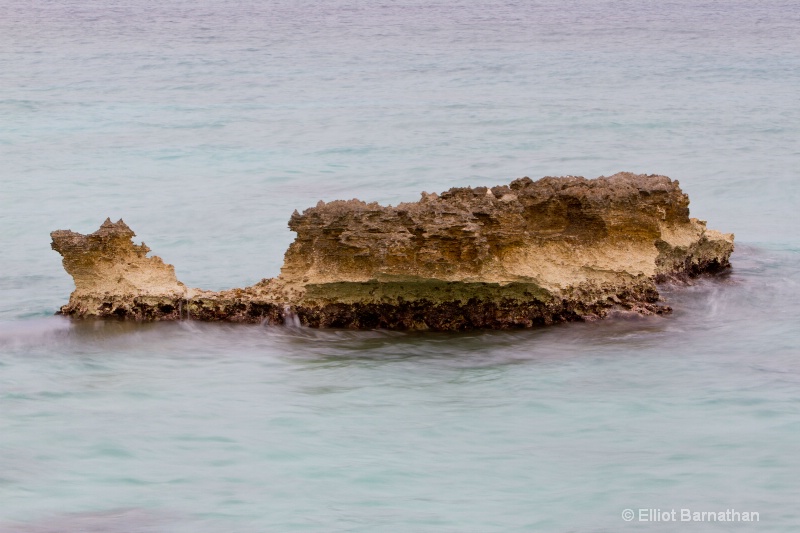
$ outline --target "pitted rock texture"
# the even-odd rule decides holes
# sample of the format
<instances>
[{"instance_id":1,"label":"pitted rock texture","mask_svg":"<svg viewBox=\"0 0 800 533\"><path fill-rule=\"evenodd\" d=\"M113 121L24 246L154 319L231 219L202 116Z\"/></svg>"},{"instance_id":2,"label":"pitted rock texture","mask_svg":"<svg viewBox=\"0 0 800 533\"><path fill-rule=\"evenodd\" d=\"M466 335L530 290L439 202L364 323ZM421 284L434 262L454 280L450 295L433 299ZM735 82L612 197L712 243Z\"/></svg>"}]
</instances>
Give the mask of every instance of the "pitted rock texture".
<instances>
[{"instance_id":1,"label":"pitted rock texture","mask_svg":"<svg viewBox=\"0 0 800 533\"><path fill-rule=\"evenodd\" d=\"M455 188L439 195L423 193L420 202L386 206L354 200L323 203L292 216L288 225L298 236L286 253L280 276L243 289L215 293L186 288L174 277L174 270L157 258L145 258L148 248L131 243L132 231L121 221L116 224L107 221L96 233L85 236L67 231L53 232L53 247L63 255L65 268L75 278L76 290L62 313L75 316L112 315L141 319L194 319L281 323L290 320L316 327L333 327L450 330L523 327L604 316L615 307L647 314L666 312L670 309L660 303L656 282L717 272L729 268L734 236L707 229L704 222L689 217L689 200L677 183L664 176L623 173L590 180L580 177L544 178L535 182L525 177L499 187Z\"/></svg>"},{"instance_id":2,"label":"pitted rock texture","mask_svg":"<svg viewBox=\"0 0 800 533\"><path fill-rule=\"evenodd\" d=\"M186 287L176 279L173 265L166 264L158 257L146 257L150 250L145 244L135 245L130 240L136 235L121 219L115 224L108 218L95 233L84 235L67 230L52 231L52 248L62 255L64 268L73 278L76 288L71 296L69 304L61 309L64 314L86 315L107 314L95 307L110 311L112 301L117 303L128 300L156 301L165 298L176 299L185 295Z\"/></svg>"}]
</instances>

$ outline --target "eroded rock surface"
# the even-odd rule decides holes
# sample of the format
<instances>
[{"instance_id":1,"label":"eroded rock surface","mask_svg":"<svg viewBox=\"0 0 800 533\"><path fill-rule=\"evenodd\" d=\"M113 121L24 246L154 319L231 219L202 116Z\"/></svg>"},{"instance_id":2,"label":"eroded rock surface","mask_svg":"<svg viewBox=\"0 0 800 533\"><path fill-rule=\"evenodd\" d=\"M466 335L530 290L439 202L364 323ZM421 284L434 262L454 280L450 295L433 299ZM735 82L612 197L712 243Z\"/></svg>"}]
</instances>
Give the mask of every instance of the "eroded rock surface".
<instances>
[{"instance_id":1,"label":"eroded rock surface","mask_svg":"<svg viewBox=\"0 0 800 533\"><path fill-rule=\"evenodd\" d=\"M175 279L174 269L156 257L146 258L147 246L132 244L133 232L122 222L105 222L97 232L86 236L64 230L53 232L53 248L64 256L64 266L75 280L76 290L60 312L75 316L117 316L141 319L194 319L282 323L288 318L315 327L460 330L474 328L511 328L605 316L610 309L621 308L647 314L669 311L659 300L656 282L725 270L733 249L733 235L706 229L705 222L689 217L689 198L666 176L622 174L590 180L580 177L544 178L535 182L526 177L498 187L454 188L440 195L423 193L419 202L386 207L357 200L328 202L292 215L288 225L298 236L286 253L280 276L246 288L220 292L188 289Z\"/></svg>"},{"instance_id":2,"label":"eroded rock surface","mask_svg":"<svg viewBox=\"0 0 800 533\"><path fill-rule=\"evenodd\" d=\"M61 313L75 316L116 314L120 316L127 316L126 304L132 304L136 301L155 302L165 299L175 300L186 295L186 287L176 279L173 265L165 264L158 256L146 257L150 250L145 244L135 245L131 240L136 234L120 219L116 224L107 219L96 232L86 235L66 230L51 232L52 248L62 255L64 268L73 278L76 288L70 298L70 302L61 309ZM163 315L162 311L148 314L154 318Z\"/></svg>"}]
</instances>

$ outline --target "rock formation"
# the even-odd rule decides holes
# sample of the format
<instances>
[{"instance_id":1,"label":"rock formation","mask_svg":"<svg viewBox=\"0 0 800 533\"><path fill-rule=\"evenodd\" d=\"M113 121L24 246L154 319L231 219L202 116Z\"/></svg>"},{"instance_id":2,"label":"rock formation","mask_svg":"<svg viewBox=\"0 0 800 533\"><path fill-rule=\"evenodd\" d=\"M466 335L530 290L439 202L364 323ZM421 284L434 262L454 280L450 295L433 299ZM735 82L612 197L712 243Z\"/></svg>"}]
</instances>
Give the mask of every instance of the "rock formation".
<instances>
[{"instance_id":1,"label":"rock formation","mask_svg":"<svg viewBox=\"0 0 800 533\"><path fill-rule=\"evenodd\" d=\"M298 236L286 253L281 275L246 288L217 292L189 289L176 280L173 267L155 257L147 258L148 247L131 243L134 233L122 222L106 221L96 233L85 235L63 230L52 232L53 248L64 256L64 267L75 279L76 289L61 313L77 317L112 316L142 320L194 319L281 323L291 318L311 327L459 330L475 328L512 328L606 316L610 309L621 308L649 315L670 310L660 302L656 282L725 270L733 249L733 235L706 229L705 222L689 217L689 198L666 176L622 174L590 180L580 177L544 178L535 182L525 177L499 187L455 188L439 195L424 193L418 202L386 207L357 200L325 202L292 216L288 225Z\"/></svg>"}]
</instances>

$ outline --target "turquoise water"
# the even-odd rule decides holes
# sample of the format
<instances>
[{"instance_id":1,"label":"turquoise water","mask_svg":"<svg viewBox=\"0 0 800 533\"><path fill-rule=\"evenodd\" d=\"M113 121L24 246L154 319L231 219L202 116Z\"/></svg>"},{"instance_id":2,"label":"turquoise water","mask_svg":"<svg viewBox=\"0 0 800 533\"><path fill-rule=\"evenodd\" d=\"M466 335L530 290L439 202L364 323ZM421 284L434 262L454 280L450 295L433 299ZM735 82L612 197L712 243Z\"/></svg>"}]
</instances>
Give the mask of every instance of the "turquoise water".
<instances>
[{"instance_id":1,"label":"turquoise water","mask_svg":"<svg viewBox=\"0 0 800 533\"><path fill-rule=\"evenodd\" d=\"M103 531L340 531L557 532L676 531L796 531L800 525L800 216L800 9L791 2L504 1L392 2L295 1L31 2L4 0L0 10L0 532ZM354 197L394 204L459 185L495 185L523 175L607 175L621 170L665 174L679 180L692 200L692 214L738 236L731 274L663 291L676 312L668 317L611 320L521 332L487 332L456 335L334 331L203 324L74 323L52 316L73 288L48 240L54 228L93 232L106 217L121 218L190 285L213 289L242 286L277 274L293 234L285 227L291 212L325 200ZM640 508L759 512L755 524L625 522L621 511Z\"/></svg>"}]
</instances>

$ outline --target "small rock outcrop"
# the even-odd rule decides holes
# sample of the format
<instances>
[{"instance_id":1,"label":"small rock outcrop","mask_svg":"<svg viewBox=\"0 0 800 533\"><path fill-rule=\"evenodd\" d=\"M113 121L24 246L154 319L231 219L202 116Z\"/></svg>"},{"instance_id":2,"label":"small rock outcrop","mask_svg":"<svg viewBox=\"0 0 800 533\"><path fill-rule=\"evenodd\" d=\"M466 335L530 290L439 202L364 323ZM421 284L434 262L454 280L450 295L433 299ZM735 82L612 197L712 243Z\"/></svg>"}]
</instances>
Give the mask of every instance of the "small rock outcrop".
<instances>
[{"instance_id":1,"label":"small rock outcrop","mask_svg":"<svg viewBox=\"0 0 800 533\"><path fill-rule=\"evenodd\" d=\"M136 234L121 220L115 223L108 218L96 232L86 235L66 230L51 232L52 248L62 254L64 268L73 278L76 288L71 296L69 304L61 309L62 314L81 316L114 314L127 317L127 307L137 301L155 303L165 298L176 299L185 296L187 288L177 280L173 266L166 264L157 256L146 257L150 250L145 244L135 245L131 240ZM156 318L164 312L145 314Z\"/></svg>"},{"instance_id":2,"label":"small rock outcrop","mask_svg":"<svg viewBox=\"0 0 800 533\"><path fill-rule=\"evenodd\" d=\"M455 188L441 194L423 193L419 202L387 206L355 200L326 202L291 216L289 227L298 235L287 251L280 275L247 288L216 292L187 288L175 278L174 269L156 257L146 257L148 247L132 243L133 232L122 222L106 221L97 232L87 235L61 230L53 232L53 248L64 256L64 267L75 279L76 289L61 313L73 316L115 316L144 320L192 319L282 323L290 319L314 327L458 330L477 328L512 328L602 317L615 307L652 315L670 311L660 300L656 284L673 278L685 278L729 269L734 236L707 229L704 221L689 217L689 200L677 183L664 176L623 173L591 180L580 177L521 178L500 187Z\"/></svg>"}]
</instances>

